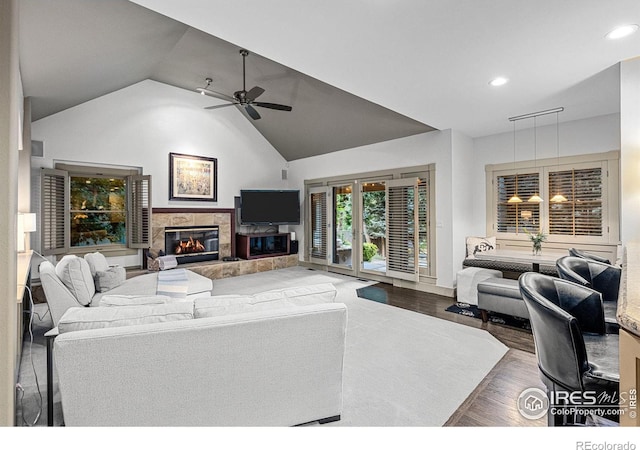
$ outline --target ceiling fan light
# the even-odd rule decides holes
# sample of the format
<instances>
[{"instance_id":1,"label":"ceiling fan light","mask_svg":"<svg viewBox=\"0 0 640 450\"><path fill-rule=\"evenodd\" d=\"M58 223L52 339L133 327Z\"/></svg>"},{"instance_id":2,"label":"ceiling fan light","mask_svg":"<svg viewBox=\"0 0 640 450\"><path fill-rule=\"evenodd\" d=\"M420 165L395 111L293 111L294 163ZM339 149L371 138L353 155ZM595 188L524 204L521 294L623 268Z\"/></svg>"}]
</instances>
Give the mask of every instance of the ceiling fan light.
<instances>
[{"instance_id":1,"label":"ceiling fan light","mask_svg":"<svg viewBox=\"0 0 640 450\"><path fill-rule=\"evenodd\" d=\"M530 203L542 203L543 201L543 200L537 193L530 197L528 201Z\"/></svg>"},{"instance_id":2,"label":"ceiling fan light","mask_svg":"<svg viewBox=\"0 0 640 450\"><path fill-rule=\"evenodd\" d=\"M517 195L513 195L508 201L508 203L522 203L522 199Z\"/></svg>"},{"instance_id":3,"label":"ceiling fan light","mask_svg":"<svg viewBox=\"0 0 640 450\"><path fill-rule=\"evenodd\" d=\"M558 193L553 197L550 200L550 202L559 203L565 202L568 200L563 195Z\"/></svg>"}]
</instances>

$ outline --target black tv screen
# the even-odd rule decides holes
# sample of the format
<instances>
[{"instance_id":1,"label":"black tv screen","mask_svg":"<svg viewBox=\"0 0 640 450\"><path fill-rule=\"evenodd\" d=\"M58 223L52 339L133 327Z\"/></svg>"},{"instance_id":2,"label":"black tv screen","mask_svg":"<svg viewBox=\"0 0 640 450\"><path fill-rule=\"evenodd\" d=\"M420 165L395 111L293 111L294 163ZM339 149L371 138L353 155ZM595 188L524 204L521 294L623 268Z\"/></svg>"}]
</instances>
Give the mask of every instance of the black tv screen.
<instances>
[{"instance_id":1,"label":"black tv screen","mask_svg":"<svg viewBox=\"0 0 640 450\"><path fill-rule=\"evenodd\" d=\"M299 190L241 190L240 195L241 200L240 215L240 223L244 225L275 225L296 224L300 224L300 211Z\"/></svg>"}]
</instances>

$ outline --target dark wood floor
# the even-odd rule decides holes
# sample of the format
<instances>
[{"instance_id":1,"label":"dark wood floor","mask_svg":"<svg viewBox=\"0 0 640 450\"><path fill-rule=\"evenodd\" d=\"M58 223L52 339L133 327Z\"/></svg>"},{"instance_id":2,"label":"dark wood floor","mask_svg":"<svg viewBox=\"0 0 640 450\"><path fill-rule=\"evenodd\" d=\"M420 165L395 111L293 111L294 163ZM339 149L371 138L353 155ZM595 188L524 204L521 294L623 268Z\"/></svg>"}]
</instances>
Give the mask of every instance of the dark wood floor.
<instances>
[{"instance_id":1,"label":"dark wood floor","mask_svg":"<svg viewBox=\"0 0 640 450\"><path fill-rule=\"evenodd\" d=\"M523 390L532 387L545 388L539 378L532 334L528 331L492 323L484 323L479 319L445 311L455 300L451 298L380 283L376 285L387 292L388 304L443 319L486 330L509 348L505 355L449 419L444 426L546 426L546 418L531 420L522 417L516 407L517 398Z\"/></svg>"}]
</instances>

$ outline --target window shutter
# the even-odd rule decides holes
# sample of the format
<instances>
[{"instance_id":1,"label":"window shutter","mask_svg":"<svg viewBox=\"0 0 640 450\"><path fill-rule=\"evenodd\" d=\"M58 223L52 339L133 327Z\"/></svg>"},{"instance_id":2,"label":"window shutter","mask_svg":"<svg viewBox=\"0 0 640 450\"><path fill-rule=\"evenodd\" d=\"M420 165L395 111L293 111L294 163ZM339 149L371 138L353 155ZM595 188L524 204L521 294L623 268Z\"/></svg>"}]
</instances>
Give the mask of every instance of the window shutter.
<instances>
[{"instance_id":1,"label":"window shutter","mask_svg":"<svg viewBox=\"0 0 640 450\"><path fill-rule=\"evenodd\" d=\"M419 277L418 264L418 242L417 238L418 208L416 208L417 180L399 179L386 182L387 226L387 276L414 281L418 281Z\"/></svg>"},{"instance_id":2,"label":"window shutter","mask_svg":"<svg viewBox=\"0 0 640 450\"><path fill-rule=\"evenodd\" d=\"M530 173L528 174L498 175L496 179L497 216L496 220L497 232L508 233L523 233L525 229L530 230L538 230L540 226L540 203L528 203L527 200L533 195L540 192L539 173ZM507 201L516 194L522 199L522 203L510 203Z\"/></svg>"},{"instance_id":3,"label":"window shutter","mask_svg":"<svg viewBox=\"0 0 640 450\"><path fill-rule=\"evenodd\" d=\"M41 232L41 250L44 256L68 253L69 231L70 222L69 201L69 181L68 172L62 170L50 169L42 169L41 174L41 201L40 210L41 224L40 228Z\"/></svg>"},{"instance_id":4,"label":"window shutter","mask_svg":"<svg viewBox=\"0 0 640 450\"><path fill-rule=\"evenodd\" d=\"M136 175L127 177L128 191L128 201L127 228L128 232L127 241L128 248L149 248L151 245L151 238L152 234L151 225L152 206L151 199L151 175Z\"/></svg>"},{"instance_id":5,"label":"window shutter","mask_svg":"<svg viewBox=\"0 0 640 450\"><path fill-rule=\"evenodd\" d=\"M560 203L549 203L549 232L552 234L574 236L603 236L603 209L602 200L603 190L602 167L583 169L575 169L549 173L549 186L551 195L558 193L563 194L568 201Z\"/></svg>"},{"instance_id":6,"label":"window shutter","mask_svg":"<svg viewBox=\"0 0 640 450\"><path fill-rule=\"evenodd\" d=\"M310 214L311 228L310 257L312 261L321 264L327 264L329 259L328 244L328 226L329 222L328 211L328 200L329 196L327 188L311 189L309 195Z\"/></svg>"},{"instance_id":7,"label":"window shutter","mask_svg":"<svg viewBox=\"0 0 640 450\"><path fill-rule=\"evenodd\" d=\"M419 226L418 230L419 244L419 266L422 268L429 268L429 207L429 195L427 179L425 178L421 178L418 184L418 193L419 197L418 206L418 222Z\"/></svg>"}]
</instances>

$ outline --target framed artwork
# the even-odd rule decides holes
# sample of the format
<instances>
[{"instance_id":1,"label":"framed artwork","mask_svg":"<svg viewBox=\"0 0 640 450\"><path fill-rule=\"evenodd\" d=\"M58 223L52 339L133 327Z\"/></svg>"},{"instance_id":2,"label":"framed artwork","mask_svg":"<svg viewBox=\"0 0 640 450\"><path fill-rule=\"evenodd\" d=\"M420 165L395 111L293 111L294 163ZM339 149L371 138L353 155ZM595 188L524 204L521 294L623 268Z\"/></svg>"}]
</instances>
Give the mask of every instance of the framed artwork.
<instances>
[{"instance_id":1,"label":"framed artwork","mask_svg":"<svg viewBox=\"0 0 640 450\"><path fill-rule=\"evenodd\" d=\"M170 182L169 189L169 200L217 201L217 159L174 153L169 153L169 165L170 171L169 178Z\"/></svg>"}]
</instances>

